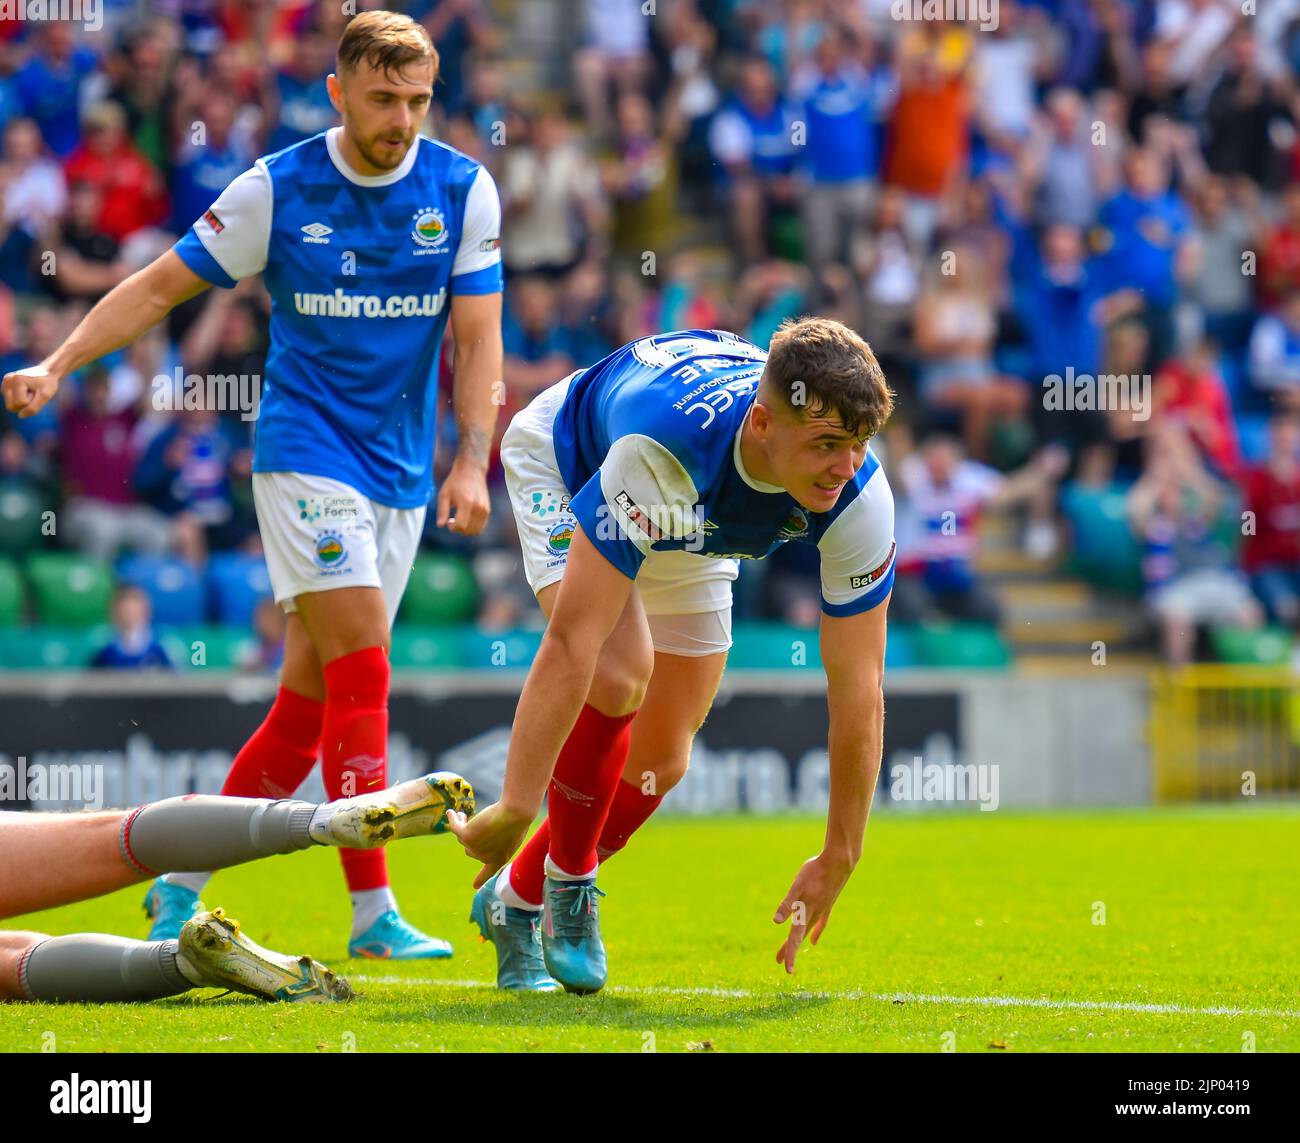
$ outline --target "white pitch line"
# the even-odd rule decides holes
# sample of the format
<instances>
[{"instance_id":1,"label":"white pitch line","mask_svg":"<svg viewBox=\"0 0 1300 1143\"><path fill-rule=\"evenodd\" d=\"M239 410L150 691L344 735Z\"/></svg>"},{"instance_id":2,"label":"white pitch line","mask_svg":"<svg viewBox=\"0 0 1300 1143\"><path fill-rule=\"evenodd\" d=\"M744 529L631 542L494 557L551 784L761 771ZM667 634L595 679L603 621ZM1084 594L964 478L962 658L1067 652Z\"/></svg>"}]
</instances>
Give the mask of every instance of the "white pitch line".
<instances>
[{"instance_id":1,"label":"white pitch line","mask_svg":"<svg viewBox=\"0 0 1300 1143\"><path fill-rule=\"evenodd\" d=\"M700 987L645 987L611 986L603 991L629 995L664 995L688 997L713 997L735 999L774 999L869 1000L884 1003L901 1002L905 1003L1127 1012L1208 1016L1247 1016L1281 1018L1300 1018L1300 1010L1240 1008L1224 1006L1201 1007L1128 1001L1055 1000L1044 998L996 996L954 996L903 992L889 993L871 993L858 990L832 991L757 992L749 990ZM492 988L492 982L420 977L349 975L350 980L361 983L419 985L448 988Z\"/></svg>"}]
</instances>

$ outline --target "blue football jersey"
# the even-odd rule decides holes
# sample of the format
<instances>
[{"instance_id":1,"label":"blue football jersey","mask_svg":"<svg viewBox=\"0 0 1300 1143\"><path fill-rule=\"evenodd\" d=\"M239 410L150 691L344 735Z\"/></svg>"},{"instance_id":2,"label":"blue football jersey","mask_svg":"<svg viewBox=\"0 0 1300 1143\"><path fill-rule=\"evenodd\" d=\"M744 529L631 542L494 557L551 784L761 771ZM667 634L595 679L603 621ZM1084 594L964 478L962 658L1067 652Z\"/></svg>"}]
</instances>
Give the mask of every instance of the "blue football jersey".
<instances>
[{"instance_id":1,"label":"blue football jersey","mask_svg":"<svg viewBox=\"0 0 1300 1143\"><path fill-rule=\"evenodd\" d=\"M174 248L190 269L214 285L232 288L237 280L261 272L271 297L270 343L254 445L255 472L298 472L341 480L378 503L402 509L425 505L431 496L436 407L436 369L452 296L500 292L500 203L491 176L480 164L445 144L419 136L398 169L380 176L363 177L350 168L338 150L338 127L264 158L233 181Z\"/></svg>"},{"instance_id":2,"label":"blue football jersey","mask_svg":"<svg viewBox=\"0 0 1300 1143\"><path fill-rule=\"evenodd\" d=\"M713 330L687 330L660 334L632 342L573 377L553 427L555 450L563 479L572 496L570 507L587 536L616 567L633 578L650 550L683 550L710 557L762 558L787 541L812 543L819 548L823 610L832 615L850 615L876 607L892 590L895 558L893 497L883 471L869 447L863 464L829 512L808 511L782 488L756 479L744 469L739 441L767 358L767 351L732 333Z\"/></svg>"}]
</instances>

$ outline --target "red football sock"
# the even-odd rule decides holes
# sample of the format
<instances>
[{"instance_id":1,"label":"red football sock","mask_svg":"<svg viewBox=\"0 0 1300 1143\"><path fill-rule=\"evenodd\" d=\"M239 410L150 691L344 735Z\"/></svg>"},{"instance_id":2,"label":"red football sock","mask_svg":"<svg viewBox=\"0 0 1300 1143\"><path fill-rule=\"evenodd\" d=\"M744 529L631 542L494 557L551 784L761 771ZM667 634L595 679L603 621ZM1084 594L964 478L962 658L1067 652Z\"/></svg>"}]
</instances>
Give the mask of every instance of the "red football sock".
<instances>
[{"instance_id":1,"label":"red football sock","mask_svg":"<svg viewBox=\"0 0 1300 1143\"><path fill-rule=\"evenodd\" d=\"M623 848L632 834L650 817L663 800L663 795L649 796L642 793L638 786L621 779L618 783L596 847L599 860L603 862ZM531 904L540 905L542 900L546 858L550 845L549 816L510 863L510 885L521 898Z\"/></svg>"},{"instance_id":2,"label":"red football sock","mask_svg":"<svg viewBox=\"0 0 1300 1143\"><path fill-rule=\"evenodd\" d=\"M266 718L237 754L220 792L227 796L267 798L290 798L310 772L316 760L326 705L281 687Z\"/></svg>"},{"instance_id":3,"label":"red football sock","mask_svg":"<svg viewBox=\"0 0 1300 1143\"><path fill-rule=\"evenodd\" d=\"M663 801L663 795L645 795L639 786L624 779L618 783L597 847L598 856L602 862L624 847L632 834L645 823Z\"/></svg>"},{"instance_id":4,"label":"red football sock","mask_svg":"<svg viewBox=\"0 0 1300 1143\"><path fill-rule=\"evenodd\" d=\"M636 712L618 717L608 716L585 703L573 729L560 752L548 791L548 811L551 861L567 873L580 875L594 870L597 864L596 845L628 755L631 735L630 726Z\"/></svg>"},{"instance_id":5,"label":"red football sock","mask_svg":"<svg viewBox=\"0 0 1300 1143\"><path fill-rule=\"evenodd\" d=\"M327 693L322 734L322 778L330 800L376 791L386 786L386 754L388 727L388 694L390 670L387 654L382 647L375 646L334 659L323 667ZM384 849L364 850L342 848L339 852L349 890L354 892L379 888L389 885Z\"/></svg>"}]
</instances>

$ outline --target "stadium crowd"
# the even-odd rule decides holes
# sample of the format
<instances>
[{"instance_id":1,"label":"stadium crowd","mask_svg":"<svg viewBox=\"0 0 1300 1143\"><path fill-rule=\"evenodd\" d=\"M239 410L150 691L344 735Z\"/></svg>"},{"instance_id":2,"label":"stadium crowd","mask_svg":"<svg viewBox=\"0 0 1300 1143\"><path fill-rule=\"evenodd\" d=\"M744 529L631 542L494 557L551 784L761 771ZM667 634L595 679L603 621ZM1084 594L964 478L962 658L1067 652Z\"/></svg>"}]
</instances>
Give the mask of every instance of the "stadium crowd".
<instances>
[{"instance_id":1,"label":"stadium crowd","mask_svg":"<svg viewBox=\"0 0 1300 1143\"><path fill-rule=\"evenodd\" d=\"M1090 582L1140 593L1165 657L1179 663L1196 656L1198 627L1300 626L1300 0L1167 0L996 0L991 23L900 19L894 0L658 0L647 12L641 0L414 0L399 7L426 23L442 57L429 131L486 164L502 192L507 394L498 429L541 389L640 334L685 327L730 328L763 345L784 317L811 312L837 317L868 337L899 397L899 413L876 445L895 489L900 558L892 620L998 622L999 604L974 567L980 514L1014 509L1036 566L1060 559ZM40 360L104 292L166 248L252 160L335 124L323 81L346 15L335 0L104 0L105 29L0 21L0 372ZM74 549L149 587L149 561L176 558L192 568L258 554L249 478L256 386L221 408L184 400L187 376L261 379L269 299L253 280L180 306L162 330L87 371L40 417L0 422L0 496L17 492L58 520L23 543ZM491 630L537 623L502 496L486 535L464 542L428 524L426 545L461 556L474 571L478 623ZM736 615L811 625L818 614L816 551L791 543L741 577ZM148 631L148 595L118 592L118 637L101 662L166 660ZM274 619L250 604L238 614L265 633L255 665L274 665ZM454 417L443 415L440 455L450 463ZM449 412L451 346L445 347L440 389Z\"/></svg>"}]
</instances>

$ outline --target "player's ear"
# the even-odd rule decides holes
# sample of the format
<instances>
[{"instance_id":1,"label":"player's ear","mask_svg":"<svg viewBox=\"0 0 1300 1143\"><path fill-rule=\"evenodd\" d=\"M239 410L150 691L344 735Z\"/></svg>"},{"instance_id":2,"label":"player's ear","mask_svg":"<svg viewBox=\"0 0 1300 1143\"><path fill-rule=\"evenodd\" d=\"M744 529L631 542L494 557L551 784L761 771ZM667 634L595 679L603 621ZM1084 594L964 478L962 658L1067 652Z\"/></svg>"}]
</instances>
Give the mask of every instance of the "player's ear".
<instances>
[{"instance_id":1,"label":"player's ear","mask_svg":"<svg viewBox=\"0 0 1300 1143\"><path fill-rule=\"evenodd\" d=\"M332 105L337 112L342 116L344 107L341 83L336 73L330 73L326 78L327 91Z\"/></svg>"}]
</instances>

